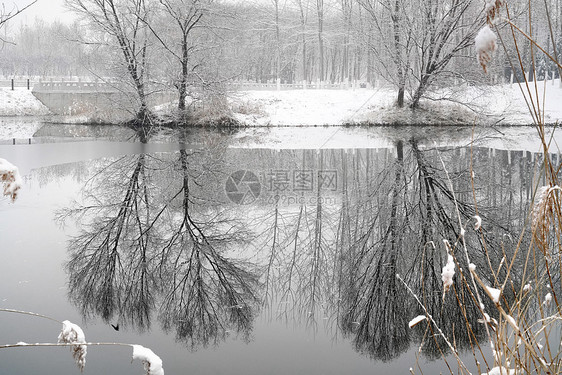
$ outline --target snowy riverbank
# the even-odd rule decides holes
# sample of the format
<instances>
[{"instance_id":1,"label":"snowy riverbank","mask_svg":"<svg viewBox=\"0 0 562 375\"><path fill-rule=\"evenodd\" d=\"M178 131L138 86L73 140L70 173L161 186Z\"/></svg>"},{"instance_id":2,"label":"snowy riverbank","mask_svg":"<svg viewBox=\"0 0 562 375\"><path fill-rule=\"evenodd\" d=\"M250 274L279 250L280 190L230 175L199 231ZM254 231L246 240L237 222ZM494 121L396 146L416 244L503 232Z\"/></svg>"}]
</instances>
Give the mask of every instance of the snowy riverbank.
<instances>
[{"instance_id":1,"label":"snowy riverbank","mask_svg":"<svg viewBox=\"0 0 562 375\"><path fill-rule=\"evenodd\" d=\"M389 88L346 90L303 90L281 91L246 91L235 94L230 99L235 118L242 123L252 126L275 126L286 125L299 126L360 124L364 123L377 124L429 124L436 125L498 123L517 125L527 125L533 122L519 86L515 84L511 85L480 87L463 86L453 89L443 90L433 95L433 100L423 100L420 109L414 112L407 108L399 109L395 107L396 92ZM538 84L538 90L541 94L546 87L546 99L544 105L546 123L553 123L562 120L562 90L558 80L547 82L546 86L542 82Z\"/></svg>"},{"instance_id":2,"label":"snowy riverbank","mask_svg":"<svg viewBox=\"0 0 562 375\"><path fill-rule=\"evenodd\" d=\"M0 90L0 116L4 117L7 116L41 116L49 114L49 110L38 100L33 95L30 90L23 88L16 88L13 91L9 88L2 87Z\"/></svg>"},{"instance_id":3,"label":"snowy riverbank","mask_svg":"<svg viewBox=\"0 0 562 375\"><path fill-rule=\"evenodd\" d=\"M462 86L454 89L442 90L434 95L433 100L424 100L420 109L414 112L407 108L399 109L394 106L396 94L394 90L385 87L372 89L340 90L326 90L242 91L230 94L229 103L232 116L244 126L312 126L368 124L429 124L436 125L475 124L496 124L527 125L533 122L518 84L510 85L482 87ZM31 137L42 117L49 115L49 110L25 88L17 88L13 91L8 88L0 88L0 137L4 139L13 137L24 138ZM546 124L562 121L562 89L558 80L538 84L538 92L546 92L544 104ZM78 116L66 117L49 117L49 121L68 123L81 123L89 121L87 116ZM22 134L18 134L18 128L22 128ZM22 120L13 120L14 115Z\"/></svg>"}]
</instances>

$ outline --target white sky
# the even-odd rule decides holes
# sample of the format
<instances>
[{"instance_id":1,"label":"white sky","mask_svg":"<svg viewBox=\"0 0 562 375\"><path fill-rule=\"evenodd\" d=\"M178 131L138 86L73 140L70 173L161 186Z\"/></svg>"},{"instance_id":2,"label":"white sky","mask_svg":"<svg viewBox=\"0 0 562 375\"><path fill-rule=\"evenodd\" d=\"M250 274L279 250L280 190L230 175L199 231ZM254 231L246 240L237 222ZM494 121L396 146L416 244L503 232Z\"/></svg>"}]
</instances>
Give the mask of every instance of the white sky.
<instances>
[{"instance_id":1,"label":"white sky","mask_svg":"<svg viewBox=\"0 0 562 375\"><path fill-rule=\"evenodd\" d=\"M75 18L73 14L67 11L64 7L64 0L38 0L35 4L13 19L13 24L32 24L36 18L41 18L50 22L57 20L66 23L70 23ZM10 11L16 7L20 9L33 1L31 0L0 0L3 4L6 11Z\"/></svg>"}]
</instances>

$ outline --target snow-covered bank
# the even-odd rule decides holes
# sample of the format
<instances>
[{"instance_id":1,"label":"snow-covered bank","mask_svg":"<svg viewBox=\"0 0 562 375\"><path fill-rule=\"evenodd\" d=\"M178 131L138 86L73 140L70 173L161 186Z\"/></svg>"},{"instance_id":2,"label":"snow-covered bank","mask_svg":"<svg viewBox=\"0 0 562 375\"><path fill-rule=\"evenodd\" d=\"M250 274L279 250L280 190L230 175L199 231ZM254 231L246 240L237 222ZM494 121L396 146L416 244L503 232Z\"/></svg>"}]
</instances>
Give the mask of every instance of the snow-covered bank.
<instances>
[{"instance_id":1,"label":"snow-covered bank","mask_svg":"<svg viewBox=\"0 0 562 375\"><path fill-rule=\"evenodd\" d=\"M429 124L434 125L469 124L504 124L515 125L532 124L532 118L518 84L509 85L476 87L463 85L458 87L442 90L434 95L433 100L423 99L420 109L413 111L408 108L399 109L395 107L396 91L388 86L372 89L338 90L318 90L314 89L278 91L242 91L229 94L229 103L232 116L244 126L311 126L367 124ZM0 88L0 117L13 116L36 116L43 117L50 112L30 91L23 88L17 88L13 91L8 88ZM542 98L539 106L544 110L546 123L555 123L562 120L562 90L558 79L547 83L539 82L537 90L542 95L546 93L543 106ZM27 126L24 136L19 136L12 122L5 120L0 123L0 136L4 139L13 137L18 138L29 137L31 130L36 126ZM49 117L49 122L71 123L75 124L92 122L87 115ZM166 112L170 111L171 106L162 106Z\"/></svg>"},{"instance_id":2,"label":"snow-covered bank","mask_svg":"<svg viewBox=\"0 0 562 375\"><path fill-rule=\"evenodd\" d=\"M301 126L322 125L340 125L346 123L357 122L365 119L365 114L373 110L373 106L391 106L393 98L389 89L370 90L361 89L359 90L300 90L278 91L245 91L234 94L231 98L232 108L235 118L242 123L250 126L283 125Z\"/></svg>"},{"instance_id":3,"label":"snow-covered bank","mask_svg":"<svg viewBox=\"0 0 562 375\"><path fill-rule=\"evenodd\" d=\"M9 88L0 88L0 116L41 116L49 114L49 110L28 90L25 88L16 88L13 91Z\"/></svg>"},{"instance_id":4,"label":"snow-covered bank","mask_svg":"<svg viewBox=\"0 0 562 375\"><path fill-rule=\"evenodd\" d=\"M433 95L433 100L423 100L419 110L413 111L407 108L399 109L395 107L396 91L390 88L346 90L301 90L279 91L245 91L232 95L230 100L234 117L240 122L249 126L287 126L337 125L366 123L375 124L429 124L436 125L459 124L494 124L525 125L534 123L518 84L508 85L478 87L464 86L443 90ZM539 82L537 91L541 94L545 92L544 110L546 123L554 123L562 120L562 90L558 80L545 83ZM542 98L539 106L543 108Z\"/></svg>"}]
</instances>

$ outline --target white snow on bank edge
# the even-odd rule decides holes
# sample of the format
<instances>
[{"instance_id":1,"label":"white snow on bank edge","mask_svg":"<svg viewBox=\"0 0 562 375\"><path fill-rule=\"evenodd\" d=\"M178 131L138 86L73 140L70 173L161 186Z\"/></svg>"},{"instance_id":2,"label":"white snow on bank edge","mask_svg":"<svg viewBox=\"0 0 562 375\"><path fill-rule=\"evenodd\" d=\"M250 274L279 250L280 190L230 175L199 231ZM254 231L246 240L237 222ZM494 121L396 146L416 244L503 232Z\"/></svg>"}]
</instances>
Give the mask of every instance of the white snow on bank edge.
<instances>
[{"instance_id":1,"label":"white snow on bank edge","mask_svg":"<svg viewBox=\"0 0 562 375\"><path fill-rule=\"evenodd\" d=\"M518 84L476 87L463 85L439 90L432 94L433 100L423 100L420 109L414 112L407 108L399 109L395 107L396 93L394 89L385 87L373 89L339 90L318 90L314 89L279 91L241 91L230 96L230 103L235 119L249 126L315 126L368 122L372 123L429 124L482 123L486 122L519 125L527 125L533 122L524 98ZM544 106L545 122L552 123L562 120L562 89L558 80L537 83L541 106L543 93L546 92ZM531 88L534 93L534 83L531 82Z\"/></svg>"},{"instance_id":2,"label":"white snow on bank edge","mask_svg":"<svg viewBox=\"0 0 562 375\"><path fill-rule=\"evenodd\" d=\"M250 126L277 126L281 125L296 126L327 125L339 125L352 122L358 122L368 119L363 115L381 106L386 107L392 105L391 91L387 88L372 90L363 89L357 90L332 90L322 89L275 91L242 91L231 96L231 107L237 120Z\"/></svg>"},{"instance_id":3,"label":"white snow on bank edge","mask_svg":"<svg viewBox=\"0 0 562 375\"><path fill-rule=\"evenodd\" d=\"M393 88L385 87L370 89L329 90L321 89L274 91L242 91L230 94L229 102L235 118L248 126L305 126L340 125L348 123L360 123L366 121L373 123L429 124L442 123L481 123L487 120L492 123L499 121L505 124L532 124L532 119L518 84L493 86L471 86L463 85L438 90L432 94L433 100L422 101L420 110L413 112L407 108L399 109L395 107L396 93ZM0 88L0 116L43 116L49 113L48 109L25 88L17 88L13 91L8 88ZM537 83L541 106L543 91L546 90L544 110L546 123L552 123L562 120L562 90L559 79ZM534 92L534 83L530 82L531 88Z\"/></svg>"},{"instance_id":4,"label":"white snow on bank edge","mask_svg":"<svg viewBox=\"0 0 562 375\"><path fill-rule=\"evenodd\" d=\"M424 123L441 125L472 124L483 125L487 123L522 124L531 124L532 120L525 101L517 84L475 87L463 85L440 90L432 94L436 101L424 100L420 109L414 112L407 108L397 109L394 104L396 93L392 88L333 90L245 91L230 94L229 101L235 118L249 126L267 127L242 130L247 134L240 137L249 139L248 134L263 134L283 126L313 126L355 124L359 123L416 124ZM0 88L0 139L31 138L41 125L41 118L49 112L28 90L20 88L13 91L7 88ZM372 145L372 138L351 140L345 132L335 130L336 134L322 138L315 137L314 132L305 131L306 136L293 136L291 140L279 130L275 134L286 143L295 143L311 148L333 145L335 139L339 140L343 138L370 147L392 147L392 141L382 145ZM545 121L551 123L562 120L562 89L558 80L537 83L540 94L546 86ZM86 117L76 117L69 120L75 122L86 121ZM275 147L274 140L267 147ZM446 97L453 101L438 100ZM40 116L35 118L26 117L31 115ZM453 103L462 101L465 105ZM439 137L447 137L443 132ZM18 117L5 117L9 115Z\"/></svg>"},{"instance_id":5,"label":"white snow on bank edge","mask_svg":"<svg viewBox=\"0 0 562 375\"><path fill-rule=\"evenodd\" d=\"M0 116L41 116L49 114L49 110L31 93L31 91L24 88L16 88L13 91L9 88L0 88Z\"/></svg>"}]
</instances>

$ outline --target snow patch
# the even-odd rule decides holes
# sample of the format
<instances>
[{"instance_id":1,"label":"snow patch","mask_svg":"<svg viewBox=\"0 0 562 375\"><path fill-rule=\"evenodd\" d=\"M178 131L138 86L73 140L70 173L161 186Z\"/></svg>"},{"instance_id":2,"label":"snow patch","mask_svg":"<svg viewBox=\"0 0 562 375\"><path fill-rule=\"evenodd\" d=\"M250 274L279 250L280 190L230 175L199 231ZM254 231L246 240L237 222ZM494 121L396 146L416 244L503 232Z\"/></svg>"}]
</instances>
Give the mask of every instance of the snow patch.
<instances>
[{"instance_id":1,"label":"snow patch","mask_svg":"<svg viewBox=\"0 0 562 375\"><path fill-rule=\"evenodd\" d=\"M9 88L0 88L0 116L40 116L49 114L49 110L28 90L24 88L16 88L14 91Z\"/></svg>"}]
</instances>

